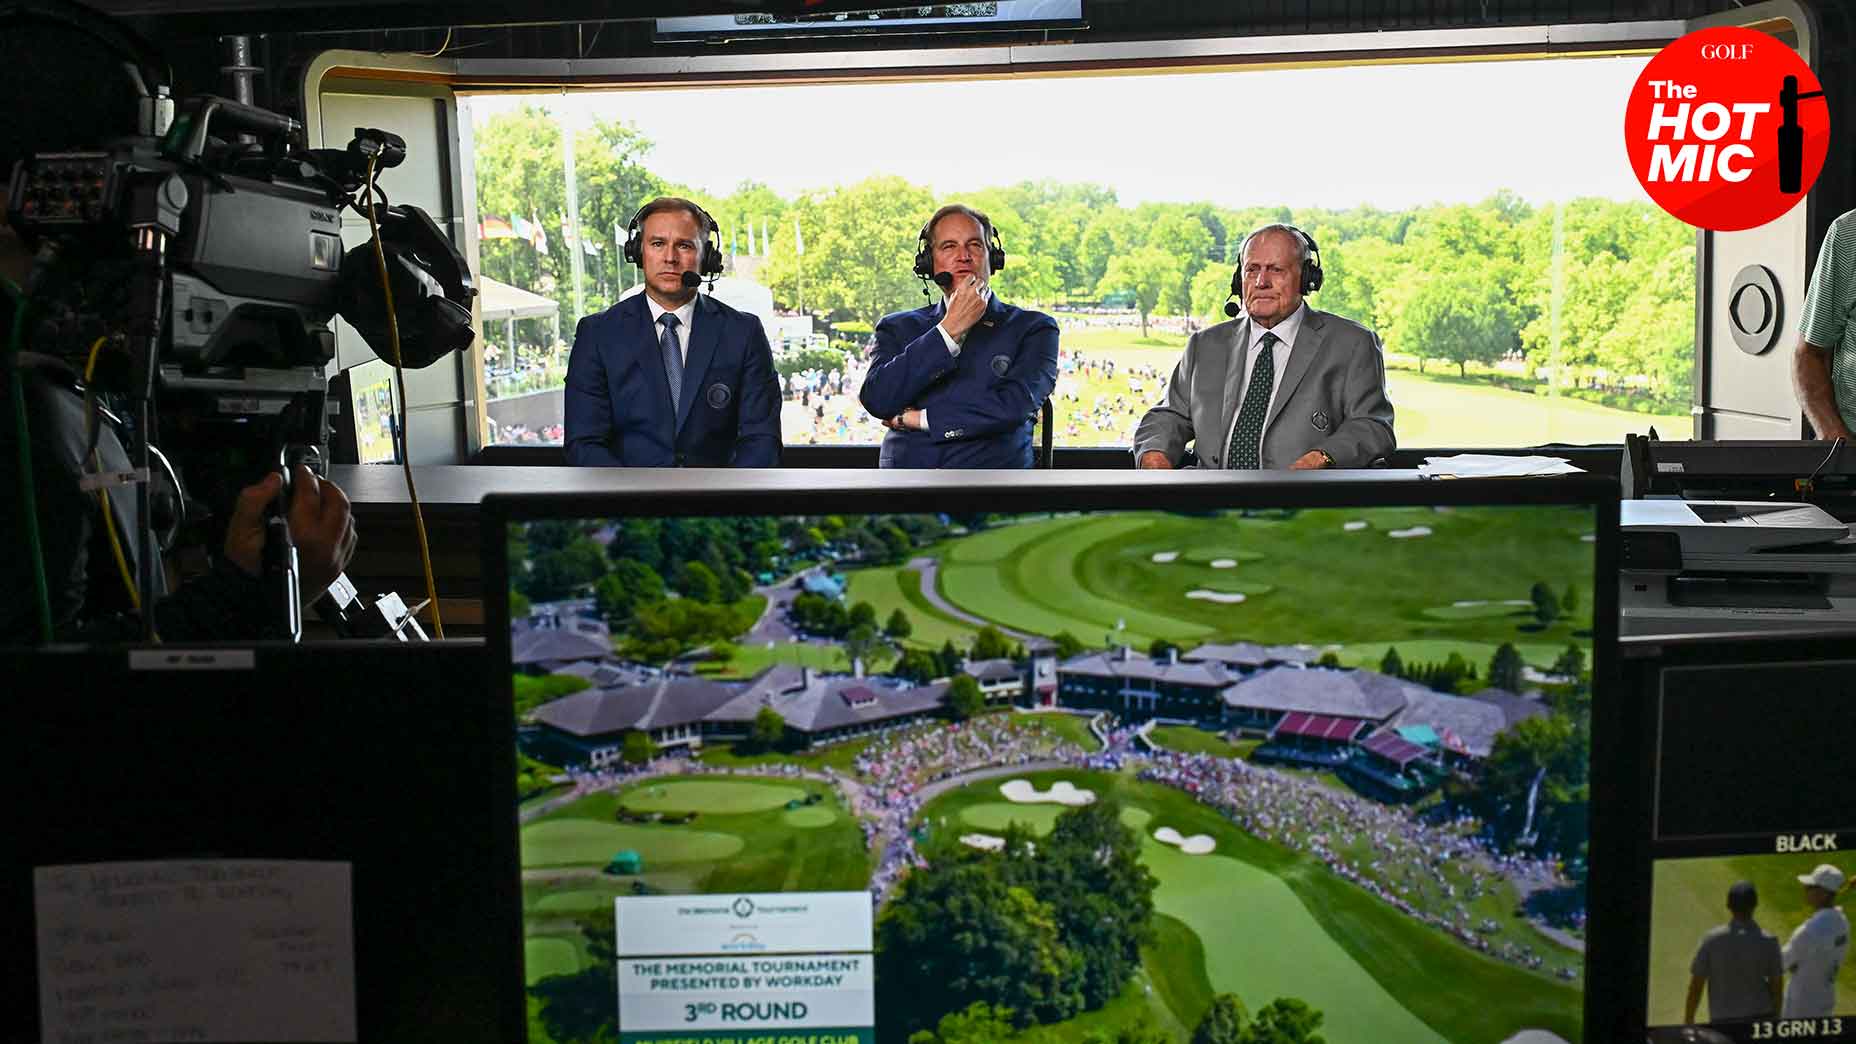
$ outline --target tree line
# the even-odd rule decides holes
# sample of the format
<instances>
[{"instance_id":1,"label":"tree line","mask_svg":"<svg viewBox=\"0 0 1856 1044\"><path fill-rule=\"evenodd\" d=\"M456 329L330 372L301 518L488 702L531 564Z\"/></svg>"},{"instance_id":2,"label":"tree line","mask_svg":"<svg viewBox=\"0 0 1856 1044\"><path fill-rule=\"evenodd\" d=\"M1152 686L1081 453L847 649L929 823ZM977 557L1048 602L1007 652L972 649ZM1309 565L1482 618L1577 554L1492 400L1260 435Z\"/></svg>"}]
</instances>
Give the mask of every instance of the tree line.
<instances>
[{"instance_id":1,"label":"tree line","mask_svg":"<svg viewBox=\"0 0 1856 1044\"><path fill-rule=\"evenodd\" d=\"M1377 329L1390 351L1414 358L1418 367L1454 363L1463 378L1473 365L1525 359L1527 372L1550 366L1568 388L1636 408L1663 409L1688 400L1694 337L1694 232L1650 203L1587 198L1536 206L1505 190L1476 203L1439 203L1402 210L1223 206L1209 202L1120 204L1113 187L1037 180L964 193L961 200L989 214L1005 243L1009 262L993 283L1007 300L1045 307L1116 300L1138 311L1144 329L1155 314L1219 322L1243 236L1257 226L1278 221L1298 224L1319 242L1326 280L1314 304ZM619 262L616 238L638 205L658 194L682 194L705 206L721 225L723 248L761 258L755 278L771 287L777 307L811 313L832 322L872 324L884 314L922 304L921 286L909 270L921 221L942 201L927 187L890 175L783 196L750 179L724 194L668 181L649 169L650 140L622 122L599 120L575 137L579 228L598 253L584 253L586 310L602 310L637 278ZM566 205L561 125L532 105L489 119L477 135L478 212L530 219L550 236L544 255L532 239L498 238L482 242L483 270L493 277L554 297L571 311L571 248L563 240Z\"/></svg>"}]
</instances>

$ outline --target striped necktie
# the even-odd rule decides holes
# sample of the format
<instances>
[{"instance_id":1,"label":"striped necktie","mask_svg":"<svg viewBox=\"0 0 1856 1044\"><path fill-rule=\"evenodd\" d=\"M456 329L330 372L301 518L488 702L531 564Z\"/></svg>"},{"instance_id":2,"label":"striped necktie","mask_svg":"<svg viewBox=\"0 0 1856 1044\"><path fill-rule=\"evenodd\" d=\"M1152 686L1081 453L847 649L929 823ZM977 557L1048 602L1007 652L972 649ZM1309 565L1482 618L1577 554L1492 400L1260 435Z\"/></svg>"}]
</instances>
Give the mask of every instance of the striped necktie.
<instances>
[{"instance_id":1,"label":"striped necktie","mask_svg":"<svg viewBox=\"0 0 1856 1044\"><path fill-rule=\"evenodd\" d=\"M674 313L666 312L658 319L663 328L660 340L660 345L669 386L671 401L674 411L680 404L680 396L683 374L683 360L676 332L680 320Z\"/></svg>"}]
</instances>

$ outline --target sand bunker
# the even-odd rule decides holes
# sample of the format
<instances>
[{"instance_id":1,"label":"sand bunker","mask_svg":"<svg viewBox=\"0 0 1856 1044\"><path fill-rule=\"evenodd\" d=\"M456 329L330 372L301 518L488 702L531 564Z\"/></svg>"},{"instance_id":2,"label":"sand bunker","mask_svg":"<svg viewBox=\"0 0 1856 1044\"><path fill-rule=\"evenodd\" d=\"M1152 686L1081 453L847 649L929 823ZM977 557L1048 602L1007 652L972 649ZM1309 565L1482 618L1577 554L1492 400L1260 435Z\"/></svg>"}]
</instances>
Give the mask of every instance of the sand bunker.
<instances>
[{"instance_id":1,"label":"sand bunker","mask_svg":"<svg viewBox=\"0 0 1856 1044\"><path fill-rule=\"evenodd\" d=\"M1175 561L1181 553L1177 551L1165 551L1152 554L1151 559L1154 563L1169 563Z\"/></svg>"},{"instance_id":2,"label":"sand bunker","mask_svg":"<svg viewBox=\"0 0 1856 1044\"><path fill-rule=\"evenodd\" d=\"M1215 848L1215 840L1208 835L1200 834L1185 837L1172 827L1162 827L1155 831L1153 836L1158 842L1178 847L1182 853L1190 855L1210 854Z\"/></svg>"},{"instance_id":3,"label":"sand bunker","mask_svg":"<svg viewBox=\"0 0 1856 1044\"><path fill-rule=\"evenodd\" d=\"M985 834L971 833L962 835L959 840L970 847L989 852L1000 851L1005 847L1005 838Z\"/></svg>"},{"instance_id":4,"label":"sand bunker","mask_svg":"<svg viewBox=\"0 0 1856 1044\"><path fill-rule=\"evenodd\" d=\"M1344 523L1343 526L1344 531L1351 532L1359 531L1368 528L1369 522L1362 520L1352 520Z\"/></svg>"},{"instance_id":5,"label":"sand bunker","mask_svg":"<svg viewBox=\"0 0 1856 1044\"><path fill-rule=\"evenodd\" d=\"M1490 605L1529 606L1535 604L1530 600L1514 599L1506 600L1458 600L1453 602L1453 607L1462 608L1480 607Z\"/></svg>"},{"instance_id":6,"label":"sand bunker","mask_svg":"<svg viewBox=\"0 0 1856 1044\"><path fill-rule=\"evenodd\" d=\"M1039 791L1028 780L1016 779L1000 785L1000 791L1010 801L1017 803L1052 803L1075 807L1092 804L1096 799L1095 792L1078 788L1068 781L1056 781L1048 791Z\"/></svg>"},{"instance_id":7,"label":"sand bunker","mask_svg":"<svg viewBox=\"0 0 1856 1044\"><path fill-rule=\"evenodd\" d=\"M1234 568L1238 562L1234 559L1226 558L1214 559L1209 563L1211 568L1218 569L1227 569Z\"/></svg>"},{"instance_id":8,"label":"sand bunker","mask_svg":"<svg viewBox=\"0 0 1856 1044\"><path fill-rule=\"evenodd\" d=\"M1428 536L1432 534L1432 529L1426 526L1419 525L1405 529L1388 531L1388 536L1397 539L1404 539Z\"/></svg>"},{"instance_id":9,"label":"sand bunker","mask_svg":"<svg viewBox=\"0 0 1856 1044\"><path fill-rule=\"evenodd\" d=\"M1596 542L1596 534L1583 534L1580 538L1581 542L1592 543Z\"/></svg>"},{"instance_id":10,"label":"sand bunker","mask_svg":"<svg viewBox=\"0 0 1856 1044\"><path fill-rule=\"evenodd\" d=\"M1221 592L1204 589L1196 589L1186 593L1185 597L1191 599L1212 601L1222 604L1235 604L1244 602L1247 598L1246 594L1233 592Z\"/></svg>"}]
</instances>

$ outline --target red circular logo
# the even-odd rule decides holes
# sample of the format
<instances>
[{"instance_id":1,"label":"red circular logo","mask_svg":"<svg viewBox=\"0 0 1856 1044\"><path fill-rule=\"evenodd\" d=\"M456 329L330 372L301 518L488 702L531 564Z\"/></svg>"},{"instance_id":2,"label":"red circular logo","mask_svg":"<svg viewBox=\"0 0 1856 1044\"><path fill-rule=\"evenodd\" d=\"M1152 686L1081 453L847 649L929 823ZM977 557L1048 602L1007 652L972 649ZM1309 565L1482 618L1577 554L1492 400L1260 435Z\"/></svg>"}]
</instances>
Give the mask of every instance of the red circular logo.
<instances>
[{"instance_id":1,"label":"red circular logo","mask_svg":"<svg viewBox=\"0 0 1856 1044\"><path fill-rule=\"evenodd\" d=\"M1652 199L1670 214L1691 225L1715 231L1735 231L1759 226L1780 217L1805 198L1823 168L1830 134L1829 114L1818 79L1796 52L1769 34L1741 28L1715 28L1689 34L1667 45L1646 65L1631 93L1623 122L1626 146L1636 176Z\"/></svg>"}]
</instances>

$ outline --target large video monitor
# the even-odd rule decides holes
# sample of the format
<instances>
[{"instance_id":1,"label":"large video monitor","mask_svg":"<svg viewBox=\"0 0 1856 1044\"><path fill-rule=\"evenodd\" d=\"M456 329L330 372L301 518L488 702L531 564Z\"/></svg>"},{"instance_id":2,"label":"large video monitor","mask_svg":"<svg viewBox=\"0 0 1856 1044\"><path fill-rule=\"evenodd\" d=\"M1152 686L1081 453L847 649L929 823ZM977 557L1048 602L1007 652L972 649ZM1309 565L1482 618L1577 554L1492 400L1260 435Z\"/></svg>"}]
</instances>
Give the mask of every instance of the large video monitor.
<instances>
[{"instance_id":1,"label":"large video monitor","mask_svg":"<svg viewBox=\"0 0 1856 1044\"><path fill-rule=\"evenodd\" d=\"M1849 741L1856 733L1856 630L1788 636L1752 635L1628 639L1623 651L1624 678L1646 742L1641 789L1652 801L1646 834L1637 850L1651 877L1639 918L1638 958L1647 984L1641 1013L1651 1041L1706 1043L1767 1040L1856 1041L1856 968L1848 958L1850 882L1856 875L1856 797Z\"/></svg>"},{"instance_id":2,"label":"large video monitor","mask_svg":"<svg viewBox=\"0 0 1856 1044\"><path fill-rule=\"evenodd\" d=\"M1598 479L1427 482L1314 475L1301 479L1178 474L844 475L769 476L659 476L612 496L494 496L484 501L487 625L517 713L518 847L507 880L522 917L529 1042L1187 1041L1202 1024L1263 1039L1362 1044L1538 1044L1613 1040L1616 970L1620 871L1635 817L1627 788L1606 776L1622 755L1608 681L1615 638L1616 486Z\"/></svg>"}]
</instances>

